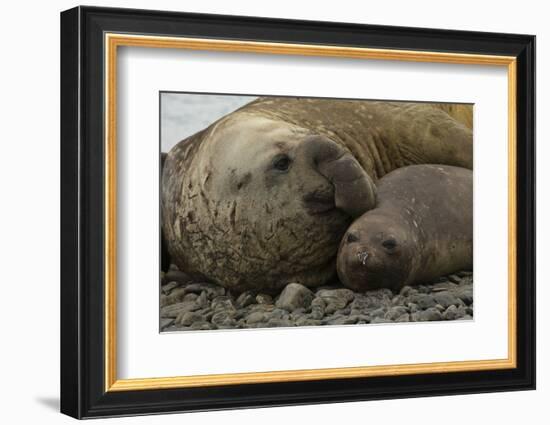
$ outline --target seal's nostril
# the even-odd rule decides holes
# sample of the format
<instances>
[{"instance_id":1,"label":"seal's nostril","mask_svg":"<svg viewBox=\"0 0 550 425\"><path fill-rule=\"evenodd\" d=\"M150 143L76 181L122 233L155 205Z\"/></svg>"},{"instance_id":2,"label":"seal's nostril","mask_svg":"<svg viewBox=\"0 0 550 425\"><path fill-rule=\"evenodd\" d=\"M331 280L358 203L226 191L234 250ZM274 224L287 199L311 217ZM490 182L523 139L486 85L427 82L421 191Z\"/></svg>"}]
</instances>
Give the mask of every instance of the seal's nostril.
<instances>
[{"instance_id":1,"label":"seal's nostril","mask_svg":"<svg viewBox=\"0 0 550 425\"><path fill-rule=\"evenodd\" d=\"M347 240L346 238L347 243L350 243L357 242L359 239L357 235L353 233L348 233Z\"/></svg>"},{"instance_id":2,"label":"seal's nostril","mask_svg":"<svg viewBox=\"0 0 550 425\"><path fill-rule=\"evenodd\" d=\"M357 257L361 263L362 265L366 265L366 262L369 255L368 252L364 251L361 251L357 253Z\"/></svg>"}]
</instances>

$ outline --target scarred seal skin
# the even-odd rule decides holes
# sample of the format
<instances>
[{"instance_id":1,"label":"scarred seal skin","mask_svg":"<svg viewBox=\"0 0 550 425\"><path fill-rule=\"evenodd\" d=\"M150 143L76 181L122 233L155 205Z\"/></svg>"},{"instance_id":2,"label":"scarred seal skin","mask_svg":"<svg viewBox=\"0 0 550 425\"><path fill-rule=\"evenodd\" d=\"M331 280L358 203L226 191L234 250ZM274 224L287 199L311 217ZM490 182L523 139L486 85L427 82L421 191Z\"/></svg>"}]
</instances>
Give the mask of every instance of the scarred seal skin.
<instances>
[{"instance_id":1,"label":"scarred seal skin","mask_svg":"<svg viewBox=\"0 0 550 425\"><path fill-rule=\"evenodd\" d=\"M473 260L473 197L472 171L464 168L441 165L413 165L395 170L378 181L378 205L358 218L348 229L341 242L338 254L337 265L338 276L344 285L356 291L384 288L399 290L402 286L423 282L429 282L438 277L460 270L471 270Z\"/></svg>"},{"instance_id":2,"label":"scarred seal skin","mask_svg":"<svg viewBox=\"0 0 550 425\"><path fill-rule=\"evenodd\" d=\"M277 292L290 282L298 282L308 286L320 286L335 276L338 245L351 221L373 207L376 202L375 181L396 168L418 163L440 163L472 167L472 130L438 104L264 97L259 99L224 117L202 131L180 142L167 155L163 169L161 202L164 239L173 262L187 273L216 283L234 291L254 290ZM465 114L471 113L471 106L460 104Z\"/></svg>"}]
</instances>

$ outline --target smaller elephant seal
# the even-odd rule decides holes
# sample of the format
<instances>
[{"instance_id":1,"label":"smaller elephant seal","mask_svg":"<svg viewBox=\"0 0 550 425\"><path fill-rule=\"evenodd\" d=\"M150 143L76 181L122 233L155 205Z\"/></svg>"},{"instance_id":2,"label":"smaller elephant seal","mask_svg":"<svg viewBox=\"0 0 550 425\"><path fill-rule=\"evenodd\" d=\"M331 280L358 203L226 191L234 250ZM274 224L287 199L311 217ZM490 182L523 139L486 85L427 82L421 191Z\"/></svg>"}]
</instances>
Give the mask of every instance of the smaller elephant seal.
<instances>
[{"instance_id":1,"label":"smaller elephant seal","mask_svg":"<svg viewBox=\"0 0 550 425\"><path fill-rule=\"evenodd\" d=\"M340 244L337 261L337 271L342 284L356 291L362 291L381 288L398 290L403 286L421 282L429 282L440 276L460 270L472 269L473 257L473 174L469 169L443 165L414 165L396 169L379 180L377 189L378 203L376 207L356 219L346 232Z\"/></svg>"}]
</instances>

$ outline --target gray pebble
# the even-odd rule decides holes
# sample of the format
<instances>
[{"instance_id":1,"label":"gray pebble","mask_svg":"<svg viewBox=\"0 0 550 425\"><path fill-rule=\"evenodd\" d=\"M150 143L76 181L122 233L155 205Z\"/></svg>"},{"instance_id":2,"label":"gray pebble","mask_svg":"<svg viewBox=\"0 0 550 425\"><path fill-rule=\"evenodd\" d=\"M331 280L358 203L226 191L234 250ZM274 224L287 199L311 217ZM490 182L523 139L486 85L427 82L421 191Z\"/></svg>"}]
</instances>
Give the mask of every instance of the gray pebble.
<instances>
[{"instance_id":1,"label":"gray pebble","mask_svg":"<svg viewBox=\"0 0 550 425\"><path fill-rule=\"evenodd\" d=\"M398 318L406 314L408 317L408 312L406 308L402 306L395 306L391 308L385 313L384 318L390 320L390 321L394 321Z\"/></svg>"},{"instance_id":2,"label":"gray pebble","mask_svg":"<svg viewBox=\"0 0 550 425\"><path fill-rule=\"evenodd\" d=\"M217 326L217 329L234 329L238 328L238 326L237 322L233 319L228 319L228 320L222 323L223 324L214 325Z\"/></svg>"},{"instance_id":3,"label":"gray pebble","mask_svg":"<svg viewBox=\"0 0 550 425\"><path fill-rule=\"evenodd\" d=\"M175 287L167 297L168 304L172 304L176 303L181 302L184 300L185 296L187 293L186 289L182 287L177 287L176 289Z\"/></svg>"},{"instance_id":4,"label":"gray pebble","mask_svg":"<svg viewBox=\"0 0 550 425\"><path fill-rule=\"evenodd\" d=\"M256 297L256 302L259 304L273 304L273 300L271 296L266 294L258 294Z\"/></svg>"},{"instance_id":5,"label":"gray pebble","mask_svg":"<svg viewBox=\"0 0 550 425\"><path fill-rule=\"evenodd\" d=\"M446 281L443 283L438 283L432 286L431 291L434 293L438 292L442 292L451 290L451 291L457 287L457 285L453 283Z\"/></svg>"},{"instance_id":6,"label":"gray pebble","mask_svg":"<svg viewBox=\"0 0 550 425\"><path fill-rule=\"evenodd\" d=\"M426 286L422 285L418 285L416 288L418 292L418 293L425 294L429 293L431 289Z\"/></svg>"},{"instance_id":7,"label":"gray pebble","mask_svg":"<svg viewBox=\"0 0 550 425\"><path fill-rule=\"evenodd\" d=\"M172 281L164 285L162 285L161 289L164 294L166 295L170 294L170 292L180 284L176 283L178 282Z\"/></svg>"},{"instance_id":8,"label":"gray pebble","mask_svg":"<svg viewBox=\"0 0 550 425\"><path fill-rule=\"evenodd\" d=\"M459 305L457 309L457 313L459 318L464 316L465 314L466 316L466 307L463 305Z\"/></svg>"},{"instance_id":9,"label":"gray pebble","mask_svg":"<svg viewBox=\"0 0 550 425\"><path fill-rule=\"evenodd\" d=\"M380 307L381 303L379 299L375 297L370 296L366 296L359 294L357 294L354 299L350 304L351 310L357 310L361 311L369 309L375 309Z\"/></svg>"},{"instance_id":10,"label":"gray pebble","mask_svg":"<svg viewBox=\"0 0 550 425\"><path fill-rule=\"evenodd\" d=\"M418 291L410 286L404 286L400 291L400 295L407 297L414 294L418 293Z\"/></svg>"},{"instance_id":11,"label":"gray pebble","mask_svg":"<svg viewBox=\"0 0 550 425\"><path fill-rule=\"evenodd\" d=\"M326 304L325 310L326 314L331 314L346 307L354 298L354 294L352 290L341 288L343 289L327 289L319 290L316 295L324 300Z\"/></svg>"},{"instance_id":12,"label":"gray pebble","mask_svg":"<svg viewBox=\"0 0 550 425\"><path fill-rule=\"evenodd\" d=\"M381 318L385 316L386 310L385 308L381 307L370 312L370 316L373 318L377 318L377 317Z\"/></svg>"},{"instance_id":13,"label":"gray pebble","mask_svg":"<svg viewBox=\"0 0 550 425\"><path fill-rule=\"evenodd\" d=\"M161 318L160 321L160 329L163 330L174 323L175 319L174 318L170 318L166 319L167 318Z\"/></svg>"},{"instance_id":14,"label":"gray pebble","mask_svg":"<svg viewBox=\"0 0 550 425\"><path fill-rule=\"evenodd\" d=\"M440 311L433 307L432 307L420 312L419 311L418 321L438 321L443 319L442 315Z\"/></svg>"},{"instance_id":15,"label":"gray pebble","mask_svg":"<svg viewBox=\"0 0 550 425\"><path fill-rule=\"evenodd\" d=\"M189 302L194 301L198 298L198 295L194 293L188 293L183 297L183 301L185 302Z\"/></svg>"},{"instance_id":16,"label":"gray pebble","mask_svg":"<svg viewBox=\"0 0 550 425\"><path fill-rule=\"evenodd\" d=\"M199 306L194 302L182 302L180 303L172 304L161 308L161 318L176 318L179 314L199 309Z\"/></svg>"},{"instance_id":17,"label":"gray pebble","mask_svg":"<svg viewBox=\"0 0 550 425\"><path fill-rule=\"evenodd\" d=\"M400 306L404 304L405 298L403 295L397 295L392 298L391 303L392 306Z\"/></svg>"},{"instance_id":18,"label":"gray pebble","mask_svg":"<svg viewBox=\"0 0 550 425\"><path fill-rule=\"evenodd\" d=\"M443 314L443 319L446 320L456 320L459 316L457 307L454 305L450 305Z\"/></svg>"},{"instance_id":19,"label":"gray pebble","mask_svg":"<svg viewBox=\"0 0 550 425\"><path fill-rule=\"evenodd\" d=\"M337 314L344 315L349 315L351 312L351 308L348 304L348 306L342 309L337 310L333 313Z\"/></svg>"},{"instance_id":20,"label":"gray pebble","mask_svg":"<svg viewBox=\"0 0 550 425\"><path fill-rule=\"evenodd\" d=\"M462 278L462 280L460 284L460 286L468 285L472 285L473 283L473 278L471 275L470 277L466 277Z\"/></svg>"},{"instance_id":21,"label":"gray pebble","mask_svg":"<svg viewBox=\"0 0 550 425\"><path fill-rule=\"evenodd\" d=\"M448 279L452 282L457 284L461 282L461 278L455 274L451 274L453 275L448 276Z\"/></svg>"},{"instance_id":22,"label":"gray pebble","mask_svg":"<svg viewBox=\"0 0 550 425\"><path fill-rule=\"evenodd\" d=\"M418 305L419 308L424 310L430 308L435 307L436 303L433 297L427 294L421 293L417 294L416 294L409 297L409 301Z\"/></svg>"},{"instance_id":23,"label":"gray pebble","mask_svg":"<svg viewBox=\"0 0 550 425\"><path fill-rule=\"evenodd\" d=\"M185 312L178 316L179 317L175 320L177 325L186 326L191 326L193 323L198 322L203 322L205 321L202 316L202 315L195 312Z\"/></svg>"},{"instance_id":24,"label":"gray pebble","mask_svg":"<svg viewBox=\"0 0 550 425\"><path fill-rule=\"evenodd\" d=\"M322 298L317 297L316 296L311 303L311 313L310 315L311 319L315 320L319 320L323 318L325 314L325 310L326 304Z\"/></svg>"},{"instance_id":25,"label":"gray pebble","mask_svg":"<svg viewBox=\"0 0 550 425\"><path fill-rule=\"evenodd\" d=\"M456 297L460 299L466 304L471 305L473 302L473 288L470 286L465 286L456 291Z\"/></svg>"},{"instance_id":26,"label":"gray pebble","mask_svg":"<svg viewBox=\"0 0 550 425\"><path fill-rule=\"evenodd\" d=\"M214 297L222 296L226 294L226 289L220 286L210 283L202 282L204 283L191 283L185 286L185 289L189 292L199 294L205 290L209 299L216 298Z\"/></svg>"},{"instance_id":27,"label":"gray pebble","mask_svg":"<svg viewBox=\"0 0 550 425\"><path fill-rule=\"evenodd\" d=\"M373 296L378 298L380 299L387 298L391 299L392 298L394 294L393 293L390 289L384 288L380 288L382 289L368 291L364 294L368 296Z\"/></svg>"},{"instance_id":28,"label":"gray pebble","mask_svg":"<svg viewBox=\"0 0 550 425\"><path fill-rule=\"evenodd\" d=\"M298 283L290 283L284 288L276 302L277 307L291 312L299 308L309 308L315 295L306 287Z\"/></svg>"},{"instance_id":29,"label":"gray pebble","mask_svg":"<svg viewBox=\"0 0 550 425\"><path fill-rule=\"evenodd\" d=\"M213 315L214 315L214 311L213 310L209 308L206 308L204 309L196 312L201 314L204 320L209 321L210 321Z\"/></svg>"},{"instance_id":30,"label":"gray pebble","mask_svg":"<svg viewBox=\"0 0 550 425\"><path fill-rule=\"evenodd\" d=\"M458 301L456 297L451 292L447 291L442 291L444 292L434 293L433 297L436 302L441 305L446 309L448 307L452 305L457 305Z\"/></svg>"},{"instance_id":31,"label":"gray pebble","mask_svg":"<svg viewBox=\"0 0 550 425\"><path fill-rule=\"evenodd\" d=\"M246 321L247 323L252 324L261 322L265 321L267 317L265 313L259 312L254 312L247 316Z\"/></svg>"},{"instance_id":32,"label":"gray pebble","mask_svg":"<svg viewBox=\"0 0 550 425\"><path fill-rule=\"evenodd\" d=\"M254 303L255 302L255 298L253 294L249 291L245 291L237 298L236 302L236 306L240 308L243 308Z\"/></svg>"},{"instance_id":33,"label":"gray pebble","mask_svg":"<svg viewBox=\"0 0 550 425\"><path fill-rule=\"evenodd\" d=\"M275 308L269 313L269 317L271 318L282 319L287 319L291 316L289 314L286 310L279 308ZM301 310L303 311L303 309L299 309L294 311L298 312ZM298 315L301 313L297 313Z\"/></svg>"},{"instance_id":34,"label":"gray pebble","mask_svg":"<svg viewBox=\"0 0 550 425\"><path fill-rule=\"evenodd\" d=\"M200 307L201 308L202 308L206 307L209 303L209 302L206 290L205 292L204 290L197 298L195 301Z\"/></svg>"},{"instance_id":35,"label":"gray pebble","mask_svg":"<svg viewBox=\"0 0 550 425\"><path fill-rule=\"evenodd\" d=\"M211 323L218 325L224 325L228 326L230 324L235 322L234 315L236 314L229 311L219 311L214 313L211 319Z\"/></svg>"},{"instance_id":36,"label":"gray pebble","mask_svg":"<svg viewBox=\"0 0 550 425\"><path fill-rule=\"evenodd\" d=\"M306 315L306 310L302 308L299 308L295 310L289 315L285 310L280 310L286 313L283 316L283 317L288 318L288 317L292 320L296 320L301 317L305 317Z\"/></svg>"},{"instance_id":37,"label":"gray pebble","mask_svg":"<svg viewBox=\"0 0 550 425\"><path fill-rule=\"evenodd\" d=\"M408 313L404 313L404 314L400 316L393 321L397 322L401 322L400 323L404 322L408 322L410 321L410 317Z\"/></svg>"},{"instance_id":38,"label":"gray pebble","mask_svg":"<svg viewBox=\"0 0 550 425\"><path fill-rule=\"evenodd\" d=\"M407 302L407 307L408 307L410 312L413 313L418 311L419 309L417 304L409 302L408 304Z\"/></svg>"},{"instance_id":39,"label":"gray pebble","mask_svg":"<svg viewBox=\"0 0 550 425\"><path fill-rule=\"evenodd\" d=\"M253 304L248 307L250 312L257 311L266 312L270 312L274 310L275 308L275 306L271 304Z\"/></svg>"},{"instance_id":40,"label":"gray pebble","mask_svg":"<svg viewBox=\"0 0 550 425\"><path fill-rule=\"evenodd\" d=\"M218 296L212 301L211 306L214 310L230 310L235 308L232 299L226 296Z\"/></svg>"}]
</instances>

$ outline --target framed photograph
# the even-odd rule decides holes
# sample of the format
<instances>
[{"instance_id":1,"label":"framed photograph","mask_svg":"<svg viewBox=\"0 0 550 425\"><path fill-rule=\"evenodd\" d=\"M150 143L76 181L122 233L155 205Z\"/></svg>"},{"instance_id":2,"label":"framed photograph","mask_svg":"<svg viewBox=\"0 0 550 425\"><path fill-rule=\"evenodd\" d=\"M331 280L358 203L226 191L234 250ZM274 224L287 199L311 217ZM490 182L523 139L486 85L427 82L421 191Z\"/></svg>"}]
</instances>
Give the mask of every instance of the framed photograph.
<instances>
[{"instance_id":1,"label":"framed photograph","mask_svg":"<svg viewBox=\"0 0 550 425\"><path fill-rule=\"evenodd\" d=\"M88 7L78 7L61 13L61 222L61 412L80 418L535 389L535 139L534 130L535 36Z\"/></svg>"}]
</instances>

